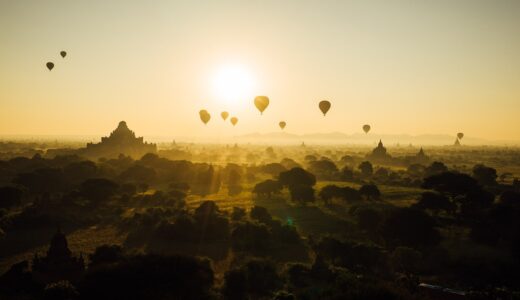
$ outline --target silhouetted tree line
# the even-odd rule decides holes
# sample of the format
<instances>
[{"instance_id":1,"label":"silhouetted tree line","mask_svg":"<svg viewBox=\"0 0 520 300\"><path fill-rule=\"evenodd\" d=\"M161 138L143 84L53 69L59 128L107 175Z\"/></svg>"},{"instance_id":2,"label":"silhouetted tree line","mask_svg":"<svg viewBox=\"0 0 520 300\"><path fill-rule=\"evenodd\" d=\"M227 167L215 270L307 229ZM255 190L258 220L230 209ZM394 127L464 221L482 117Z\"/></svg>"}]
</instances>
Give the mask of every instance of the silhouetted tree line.
<instances>
[{"instance_id":1,"label":"silhouetted tree line","mask_svg":"<svg viewBox=\"0 0 520 300\"><path fill-rule=\"evenodd\" d=\"M102 246L88 256L88 265L80 279L66 278L48 283L42 283L28 261L17 264L0 277L0 296L12 297L20 295L46 299L158 299L167 298L200 299L425 299L417 288L420 277L438 278L439 284L484 290L490 286L516 287L519 283L515 275L520 263L520 193L514 185L499 182L496 170L479 163L465 172L436 161L428 165L410 164L407 169L395 170L352 156L329 152L328 157L308 153L301 162L281 156L278 149L269 148L253 155L267 159L265 163L246 165L230 162L224 165L174 161L150 153L137 160L124 156L92 162L76 156L18 158L0 162L3 179L8 178L0 187L0 256L16 254L44 243L58 224L66 231L93 225L115 224L120 231L128 234L123 246ZM209 197L224 188L230 197L241 194L251 183L256 205L249 209L235 207L230 210L222 209ZM420 187L425 190L411 207L396 207L383 192L386 185ZM441 243L448 235L463 232L475 249L475 257L456 254L460 249ZM278 219L261 202L288 206L296 218ZM301 228L297 221L308 216L329 218L332 225L308 229L319 222ZM227 259L232 260L216 284L216 266ZM203 197L198 206L189 208L185 202L189 194ZM338 181L317 190L317 180Z\"/></svg>"}]
</instances>

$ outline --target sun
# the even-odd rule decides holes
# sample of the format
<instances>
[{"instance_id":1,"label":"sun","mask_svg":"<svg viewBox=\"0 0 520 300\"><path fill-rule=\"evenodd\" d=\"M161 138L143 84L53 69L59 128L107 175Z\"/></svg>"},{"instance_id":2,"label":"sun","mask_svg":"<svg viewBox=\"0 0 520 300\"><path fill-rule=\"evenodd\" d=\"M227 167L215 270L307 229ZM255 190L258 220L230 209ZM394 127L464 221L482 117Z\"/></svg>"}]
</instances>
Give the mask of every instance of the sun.
<instances>
[{"instance_id":1,"label":"sun","mask_svg":"<svg viewBox=\"0 0 520 300\"><path fill-rule=\"evenodd\" d=\"M212 79L212 84L215 96L219 103L221 103L227 106L231 106L235 107L246 101L253 96L252 93L255 81L250 71L244 65L236 64L229 64L221 66L215 70Z\"/></svg>"}]
</instances>

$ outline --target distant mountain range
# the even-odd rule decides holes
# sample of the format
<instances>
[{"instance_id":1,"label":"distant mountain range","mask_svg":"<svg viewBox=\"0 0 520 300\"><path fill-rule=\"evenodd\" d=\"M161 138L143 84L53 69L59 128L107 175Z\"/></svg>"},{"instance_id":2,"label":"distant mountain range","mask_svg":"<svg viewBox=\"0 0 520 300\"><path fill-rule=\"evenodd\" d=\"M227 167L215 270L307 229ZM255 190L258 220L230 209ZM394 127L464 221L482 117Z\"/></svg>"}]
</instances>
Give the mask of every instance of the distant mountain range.
<instances>
[{"instance_id":1,"label":"distant mountain range","mask_svg":"<svg viewBox=\"0 0 520 300\"><path fill-rule=\"evenodd\" d=\"M238 136L242 142L269 142L289 144L300 143L304 142L307 144L311 143L338 144L358 144L371 145L376 143L381 139L385 145L410 145L453 145L456 139L456 136L436 134L413 135L403 134L363 134L361 133L349 134L338 132L301 134L301 135L282 132L274 132L270 133L254 133ZM492 141L484 139L469 137L464 137L461 142L464 145L516 145L519 143L512 141Z\"/></svg>"}]
</instances>

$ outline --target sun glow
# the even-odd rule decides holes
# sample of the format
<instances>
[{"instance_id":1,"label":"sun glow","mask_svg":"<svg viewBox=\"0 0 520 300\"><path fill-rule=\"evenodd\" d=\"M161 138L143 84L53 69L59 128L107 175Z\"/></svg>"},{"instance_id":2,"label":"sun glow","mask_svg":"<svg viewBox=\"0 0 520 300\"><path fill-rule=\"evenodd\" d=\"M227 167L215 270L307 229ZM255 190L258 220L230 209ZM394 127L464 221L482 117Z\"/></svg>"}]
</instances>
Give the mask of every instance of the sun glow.
<instances>
[{"instance_id":1,"label":"sun glow","mask_svg":"<svg viewBox=\"0 0 520 300\"><path fill-rule=\"evenodd\" d=\"M253 97L254 79L248 69L241 65L226 65L217 69L213 76L213 80L212 83L215 96L218 102L234 107L238 106L242 103L245 103L249 98Z\"/></svg>"}]
</instances>

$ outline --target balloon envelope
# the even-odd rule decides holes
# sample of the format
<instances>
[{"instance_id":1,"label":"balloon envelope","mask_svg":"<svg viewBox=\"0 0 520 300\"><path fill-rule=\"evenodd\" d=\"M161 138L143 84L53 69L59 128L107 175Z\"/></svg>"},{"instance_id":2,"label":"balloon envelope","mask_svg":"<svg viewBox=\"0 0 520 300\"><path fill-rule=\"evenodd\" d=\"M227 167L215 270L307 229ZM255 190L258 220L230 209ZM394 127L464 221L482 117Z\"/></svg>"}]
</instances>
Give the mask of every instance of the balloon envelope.
<instances>
[{"instance_id":1,"label":"balloon envelope","mask_svg":"<svg viewBox=\"0 0 520 300\"><path fill-rule=\"evenodd\" d=\"M363 126L363 130L366 134L367 133L370 131L371 127L371 126L367 124Z\"/></svg>"},{"instance_id":2,"label":"balloon envelope","mask_svg":"<svg viewBox=\"0 0 520 300\"><path fill-rule=\"evenodd\" d=\"M280 123L279 121L279 125L282 130L286 127L286 122L285 121L281 121Z\"/></svg>"},{"instance_id":3,"label":"balloon envelope","mask_svg":"<svg viewBox=\"0 0 520 300\"><path fill-rule=\"evenodd\" d=\"M319 107L325 117L326 114L329 110L331 106L331 103L329 101L325 100L319 102Z\"/></svg>"},{"instance_id":4,"label":"balloon envelope","mask_svg":"<svg viewBox=\"0 0 520 300\"><path fill-rule=\"evenodd\" d=\"M238 118L234 117L233 116L230 120L230 121L234 127L237 123L238 121Z\"/></svg>"},{"instance_id":5,"label":"balloon envelope","mask_svg":"<svg viewBox=\"0 0 520 300\"><path fill-rule=\"evenodd\" d=\"M61 51L60 54L62 58L66 58L64 57L68 54L67 53L66 51Z\"/></svg>"},{"instance_id":6,"label":"balloon envelope","mask_svg":"<svg viewBox=\"0 0 520 300\"><path fill-rule=\"evenodd\" d=\"M221 116L224 121L228 118L229 114L228 112L224 111L222 113L221 111Z\"/></svg>"},{"instance_id":7,"label":"balloon envelope","mask_svg":"<svg viewBox=\"0 0 520 300\"><path fill-rule=\"evenodd\" d=\"M49 70L50 72L54 67L54 63L50 62L48 62L47 61L46 66Z\"/></svg>"},{"instance_id":8,"label":"balloon envelope","mask_svg":"<svg viewBox=\"0 0 520 300\"><path fill-rule=\"evenodd\" d=\"M457 133L457 135L458 139L462 139L464 137L464 133L461 132Z\"/></svg>"},{"instance_id":9,"label":"balloon envelope","mask_svg":"<svg viewBox=\"0 0 520 300\"><path fill-rule=\"evenodd\" d=\"M269 98L266 96L258 96L254 98L254 103L256 107L261 113L262 114L269 104Z\"/></svg>"},{"instance_id":10,"label":"balloon envelope","mask_svg":"<svg viewBox=\"0 0 520 300\"><path fill-rule=\"evenodd\" d=\"M199 113L200 118L203 123L206 124L208 123L211 117L209 113L205 110L200 110Z\"/></svg>"}]
</instances>

